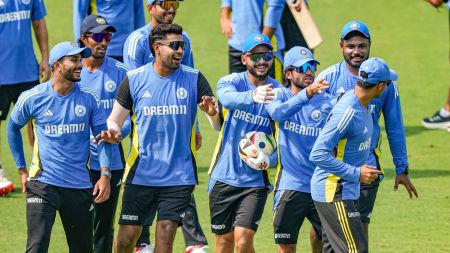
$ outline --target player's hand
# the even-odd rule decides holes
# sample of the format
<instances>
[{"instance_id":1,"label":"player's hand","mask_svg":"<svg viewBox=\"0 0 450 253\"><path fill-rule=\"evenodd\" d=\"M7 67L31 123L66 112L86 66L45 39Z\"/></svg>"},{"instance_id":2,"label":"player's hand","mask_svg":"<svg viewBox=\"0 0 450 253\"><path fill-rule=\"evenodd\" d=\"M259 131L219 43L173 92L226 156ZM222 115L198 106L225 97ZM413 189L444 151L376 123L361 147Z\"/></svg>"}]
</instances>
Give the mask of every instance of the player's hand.
<instances>
[{"instance_id":1,"label":"player's hand","mask_svg":"<svg viewBox=\"0 0 450 253\"><path fill-rule=\"evenodd\" d=\"M202 137L201 132L196 132L195 138L195 142L196 146L195 145L196 150L199 150L201 148L202 144Z\"/></svg>"},{"instance_id":2,"label":"player's hand","mask_svg":"<svg viewBox=\"0 0 450 253\"><path fill-rule=\"evenodd\" d=\"M214 116L218 113L217 108L216 102L214 97L208 96L202 96L202 99L200 103L199 104L200 109L210 116Z\"/></svg>"},{"instance_id":3,"label":"player's hand","mask_svg":"<svg viewBox=\"0 0 450 253\"><path fill-rule=\"evenodd\" d=\"M41 61L41 63L39 65L39 77L40 77L42 82L45 82L49 80L51 75L51 71L49 65L48 66L48 61Z\"/></svg>"},{"instance_id":4,"label":"player's hand","mask_svg":"<svg viewBox=\"0 0 450 253\"><path fill-rule=\"evenodd\" d=\"M323 90L329 88L329 83L325 80L322 77L315 82L307 87L306 90L306 91L308 98L311 98L313 95L324 92L323 91Z\"/></svg>"},{"instance_id":5,"label":"player's hand","mask_svg":"<svg viewBox=\"0 0 450 253\"><path fill-rule=\"evenodd\" d=\"M379 174L383 174L383 172L379 170L378 169L377 171L375 166L368 165L364 165L360 167L360 182L364 184L370 184L375 180L377 179Z\"/></svg>"},{"instance_id":6,"label":"player's hand","mask_svg":"<svg viewBox=\"0 0 450 253\"><path fill-rule=\"evenodd\" d=\"M93 195L96 196L94 200L96 204L97 203L101 203L109 199L111 189L110 182L110 178L104 175L101 175L100 178L94 186Z\"/></svg>"},{"instance_id":7,"label":"player's hand","mask_svg":"<svg viewBox=\"0 0 450 253\"><path fill-rule=\"evenodd\" d=\"M26 188L28 177L28 172L26 168L20 168L18 171L20 176L22 189L22 193L26 193L27 192Z\"/></svg>"},{"instance_id":8,"label":"player's hand","mask_svg":"<svg viewBox=\"0 0 450 253\"><path fill-rule=\"evenodd\" d=\"M259 86L253 91L252 96L254 102L257 103L263 104L267 104L272 100L275 98L275 93L272 87L272 84L266 84L268 85Z\"/></svg>"},{"instance_id":9,"label":"player's hand","mask_svg":"<svg viewBox=\"0 0 450 253\"><path fill-rule=\"evenodd\" d=\"M410 198L413 198L413 193L417 199L418 198L418 194L415 187L411 182L408 176L409 175L401 174L397 174L395 180L394 191L397 191L398 189L398 185L400 184L404 185L409 194Z\"/></svg>"},{"instance_id":10,"label":"player's hand","mask_svg":"<svg viewBox=\"0 0 450 253\"><path fill-rule=\"evenodd\" d=\"M109 129L107 130L100 131L102 132L96 136L95 139L98 140L97 143L99 145L104 142L110 143L111 144L115 144L119 142L123 133L116 131L112 129Z\"/></svg>"},{"instance_id":11,"label":"player's hand","mask_svg":"<svg viewBox=\"0 0 450 253\"><path fill-rule=\"evenodd\" d=\"M443 2L442 0L425 0L433 6L437 8L441 6Z\"/></svg>"},{"instance_id":12,"label":"player's hand","mask_svg":"<svg viewBox=\"0 0 450 253\"><path fill-rule=\"evenodd\" d=\"M256 151L257 157L243 156L243 161L251 168L257 170L261 170L268 169L270 164L269 157L260 151Z\"/></svg>"},{"instance_id":13,"label":"player's hand","mask_svg":"<svg viewBox=\"0 0 450 253\"><path fill-rule=\"evenodd\" d=\"M233 33L233 30L231 21L231 17L229 17L221 16L220 20L220 24L221 26L222 32L225 36L227 38L231 38Z\"/></svg>"}]
</instances>

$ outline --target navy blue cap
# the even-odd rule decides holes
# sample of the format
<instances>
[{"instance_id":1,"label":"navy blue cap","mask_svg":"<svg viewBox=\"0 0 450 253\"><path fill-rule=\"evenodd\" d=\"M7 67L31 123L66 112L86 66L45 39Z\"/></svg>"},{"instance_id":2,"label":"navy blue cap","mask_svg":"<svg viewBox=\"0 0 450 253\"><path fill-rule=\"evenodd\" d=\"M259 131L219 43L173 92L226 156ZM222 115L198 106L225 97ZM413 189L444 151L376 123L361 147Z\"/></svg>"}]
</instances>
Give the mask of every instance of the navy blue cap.
<instances>
[{"instance_id":1,"label":"navy blue cap","mask_svg":"<svg viewBox=\"0 0 450 253\"><path fill-rule=\"evenodd\" d=\"M389 68L385 61L380 58L370 58L362 63L359 69L359 79L367 83L373 84L377 84L381 82L389 81L393 81L397 80L397 73Z\"/></svg>"},{"instance_id":2,"label":"navy blue cap","mask_svg":"<svg viewBox=\"0 0 450 253\"><path fill-rule=\"evenodd\" d=\"M245 53L252 50L254 48L259 45L264 45L268 47L271 51L273 49L270 39L265 35L261 33L255 33L251 35L245 40L243 49L242 53Z\"/></svg>"},{"instance_id":3,"label":"navy blue cap","mask_svg":"<svg viewBox=\"0 0 450 253\"><path fill-rule=\"evenodd\" d=\"M67 41L56 44L52 49L51 48L49 59L49 66L52 67L55 62L66 56L70 56L74 55L81 54L82 58L86 58L91 56L91 49L85 47L81 48Z\"/></svg>"},{"instance_id":4,"label":"navy blue cap","mask_svg":"<svg viewBox=\"0 0 450 253\"><path fill-rule=\"evenodd\" d=\"M100 33L106 29L111 32L116 32L116 28L113 26L108 24L107 20L103 17L99 15L95 14L93 14L84 18L81 24L80 31L81 34L84 34L88 32L96 33Z\"/></svg>"},{"instance_id":5,"label":"navy blue cap","mask_svg":"<svg viewBox=\"0 0 450 253\"><path fill-rule=\"evenodd\" d=\"M369 29L366 24L365 24L362 22L357 20L353 20L344 25L344 26L341 32L340 39L344 39L350 32L356 31L360 33L365 37L370 40L371 39L369 31Z\"/></svg>"},{"instance_id":6,"label":"navy blue cap","mask_svg":"<svg viewBox=\"0 0 450 253\"><path fill-rule=\"evenodd\" d=\"M296 46L292 48L285 54L284 59L284 70L286 70L290 66L299 67L303 65L308 62L312 61L316 64L320 64L321 63L316 60L315 60L313 55L311 51L307 48L299 46Z\"/></svg>"}]
</instances>

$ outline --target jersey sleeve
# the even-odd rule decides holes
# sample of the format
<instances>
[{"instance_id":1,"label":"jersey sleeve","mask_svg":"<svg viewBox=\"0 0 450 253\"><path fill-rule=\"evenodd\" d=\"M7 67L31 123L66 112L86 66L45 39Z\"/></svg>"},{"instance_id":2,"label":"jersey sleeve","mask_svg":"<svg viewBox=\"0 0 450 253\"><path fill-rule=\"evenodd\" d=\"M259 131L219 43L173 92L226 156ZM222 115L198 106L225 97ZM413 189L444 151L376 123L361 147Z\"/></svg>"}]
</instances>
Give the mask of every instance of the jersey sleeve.
<instances>
[{"instance_id":1,"label":"jersey sleeve","mask_svg":"<svg viewBox=\"0 0 450 253\"><path fill-rule=\"evenodd\" d=\"M84 18L87 14L89 6L90 1L88 0L73 0L73 28L74 40L77 41L80 37L80 29L81 23Z\"/></svg>"},{"instance_id":2,"label":"jersey sleeve","mask_svg":"<svg viewBox=\"0 0 450 253\"><path fill-rule=\"evenodd\" d=\"M197 103L199 103L202 101L202 97L205 96L214 96L212 89L208 81L200 71L198 75L197 88Z\"/></svg>"},{"instance_id":3,"label":"jersey sleeve","mask_svg":"<svg viewBox=\"0 0 450 253\"><path fill-rule=\"evenodd\" d=\"M31 15L31 20L34 21L43 19L46 15L46 10L45 5L43 0L34 0L33 3Z\"/></svg>"},{"instance_id":4,"label":"jersey sleeve","mask_svg":"<svg viewBox=\"0 0 450 253\"><path fill-rule=\"evenodd\" d=\"M264 26L275 28L277 27L280 21L284 7L285 1L283 0L268 0L267 3L268 8L267 9L264 20Z\"/></svg>"},{"instance_id":5,"label":"jersey sleeve","mask_svg":"<svg viewBox=\"0 0 450 253\"><path fill-rule=\"evenodd\" d=\"M221 3L221 8L223 8L230 7L231 9L231 0L222 0Z\"/></svg>"},{"instance_id":6,"label":"jersey sleeve","mask_svg":"<svg viewBox=\"0 0 450 253\"><path fill-rule=\"evenodd\" d=\"M134 21L134 30L135 30L145 25L145 16L144 12L143 1L141 0L135 0L134 3L134 14L135 12Z\"/></svg>"},{"instance_id":7,"label":"jersey sleeve","mask_svg":"<svg viewBox=\"0 0 450 253\"><path fill-rule=\"evenodd\" d=\"M130 69L134 69L140 67L145 64L144 59L145 51L144 41L144 37L141 33L137 32L134 32L129 35L124 44L123 51L123 56L124 64Z\"/></svg>"},{"instance_id":8,"label":"jersey sleeve","mask_svg":"<svg viewBox=\"0 0 450 253\"><path fill-rule=\"evenodd\" d=\"M132 110L133 102L131 94L129 85L129 81L128 77L125 77L123 81L121 83L117 94L116 101L122 106L126 109L131 111Z\"/></svg>"},{"instance_id":9,"label":"jersey sleeve","mask_svg":"<svg viewBox=\"0 0 450 253\"><path fill-rule=\"evenodd\" d=\"M311 162L328 172L346 180L352 182L359 182L360 172L360 168L348 164L338 160L333 153L334 148L338 146L338 142L346 137L348 130L352 125L352 110L354 114L354 111L351 107L344 112L336 110L333 111L329 119L320 133L313 147L309 158Z\"/></svg>"},{"instance_id":10,"label":"jersey sleeve","mask_svg":"<svg viewBox=\"0 0 450 253\"><path fill-rule=\"evenodd\" d=\"M406 139L403 120L402 113L398 88L394 81L390 86L387 87L387 94L386 99L383 105L382 111L384 116L385 126L386 131L390 149L393 158L393 162L396 168L396 173L400 174L404 172L408 166L408 161L406 145Z\"/></svg>"},{"instance_id":11,"label":"jersey sleeve","mask_svg":"<svg viewBox=\"0 0 450 253\"><path fill-rule=\"evenodd\" d=\"M265 106L269 114L273 120L279 122L287 119L298 112L309 100L306 94L306 89L304 89L290 99L286 99L283 88L275 88L276 95L274 100Z\"/></svg>"},{"instance_id":12,"label":"jersey sleeve","mask_svg":"<svg viewBox=\"0 0 450 253\"><path fill-rule=\"evenodd\" d=\"M254 104L252 96L253 91L252 90L241 92L238 91L234 83L240 80L238 74L232 74L222 78L218 81L217 88L217 96L222 105L226 108L230 110L243 108Z\"/></svg>"}]
</instances>

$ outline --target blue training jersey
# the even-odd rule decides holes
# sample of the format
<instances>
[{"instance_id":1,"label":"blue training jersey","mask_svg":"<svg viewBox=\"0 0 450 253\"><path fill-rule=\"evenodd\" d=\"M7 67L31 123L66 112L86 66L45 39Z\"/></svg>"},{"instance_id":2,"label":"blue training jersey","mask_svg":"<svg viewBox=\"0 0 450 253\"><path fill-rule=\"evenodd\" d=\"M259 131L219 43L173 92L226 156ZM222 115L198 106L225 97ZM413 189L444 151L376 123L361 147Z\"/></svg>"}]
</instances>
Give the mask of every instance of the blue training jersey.
<instances>
[{"instance_id":1,"label":"blue training jersey","mask_svg":"<svg viewBox=\"0 0 450 253\"><path fill-rule=\"evenodd\" d=\"M154 56L152 54L150 50L150 45L149 36L151 33L152 29L150 25L145 25L131 33L126 40L123 49L123 57L125 65L130 69L134 69L142 66L154 60ZM185 51L181 63L190 67L194 68L194 62L190 39L187 33L183 31L182 35L183 39L186 43Z\"/></svg>"},{"instance_id":2,"label":"blue training jersey","mask_svg":"<svg viewBox=\"0 0 450 253\"><path fill-rule=\"evenodd\" d=\"M395 81L385 89L381 96L372 100L369 106L372 113L374 129L372 138L371 149L368 164L381 169L379 161L381 154L381 143L382 137L379 123L379 119L382 112L384 116L385 127L389 144L397 174L403 173L408 166L408 161L406 145L406 140L400 100L398 88ZM322 71L317 78L321 77L330 83L329 93L336 96L349 90L353 89L356 85L358 78L350 72L346 66L345 60Z\"/></svg>"},{"instance_id":3,"label":"blue training jersey","mask_svg":"<svg viewBox=\"0 0 450 253\"><path fill-rule=\"evenodd\" d=\"M242 51L243 49L245 40L252 34L262 32L263 26L267 26L276 29L274 37L275 36L277 44L276 46L276 50L281 50L285 48L285 44L284 37L280 22L285 2L284 0L267 0L267 9L263 19L263 11L266 0L248 0L244 1L240 0L221 0L221 8L230 7L232 11L232 17L231 17L233 32L232 37L228 40L228 44L233 48Z\"/></svg>"},{"instance_id":4,"label":"blue training jersey","mask_svg":"<svg viewBox=\"0 0 450 253\"><path fill-rule=\"evenodd\" d=\"M367 164L367 160L369 156L373 124L369 109L362 106L353 91L349 91L341 98L331 112L328 121L323 128L312 149L310 156L310 161L317 165L311 180L311 193L313 200L321 202L330 202L344 200L358 200L360 192L360 166Z\"/></svg>"},{"instance_id":5,"label":"blue training jersey","mask_svg":"<svg viewBox=\"0 0 450 253\"><path fill-rule=\"evenodd\" d=\"M312 148L320 132L324 125L333 106L333 101L332 96L326 93L316 94L309 99L306 94L306 89L304 89L296 95L292 92L290 88L281 88L276 90L276 98L270 103L266 107L272 119L276 121L276 139L278 147L279 162L277 168L277 172L275 186L275 190L293 190L308 193L310 193L310 181L313 173L316 166L308 160Z\"/></svg>"},{"instance_id":6,"label":"blue training jersey","mask_svg":"<svg viewBox=\"0 0 450 253\"><path fill-rule=\"evenodd\" d=\"M46 11L43 0L29 0L25 1L11 0L2 0L0 4L0 48L2 48L0 55L0 85L8 85L39 80L39 73L38 64L34 53L31 30L32 21L37 21L43 19L46 15Z\"/></svg>"},{"instance_id":7,"label":"blue training jersey","mask_svg":"<svg viewBox=\"0 0 450 253\"><path fill-rule=\"evenodd\" d=\"M91 7L91 14L96 14L100 15L106 19L108 23L116 28L117 32L113 33L113 37L109 44L107 51L107 56L122 56L122 52L125 40L131 32L145 25L145 20L144 9L142 0L128 0L124 1L114 0L115 1L107 0L73 0L73 29L75 41L77 41L80 37L80 26L82 21L88 14L89 7Z\"/></svg>"},{"instance_id":8,"label":"blue training jersey","mask_svg":"<svg viewBox=\"0 0 450 253\"><path fill-rule=\"evenodd\" d=\"M117 100L123 107L131 109L134 128L132 132L132 148L126 164L126 183L130 184L150 186L166 186L193 185L197 183L195 139L195 124L199 96L197 87L200 74L198 70L182 65L167 77L160 76L154 71L153 62L133 70L127 73L129 89L123 99L121 90L125 89L123 81L120 88ZM130 100L132 104L131 108L123 102Z\"/></svg>"},{"instance_id":9,"label":"blue training jersey","mask_svg":"<svg viewBox=\"0 0 450 253\"><path fill-rule=\"evenodd\" d=\"M246 133L253 131L261 131L269 134L273 134L274 128L268 112L264 105L255 103L252 98L252 93L257 87L250 82L246 71L239 73L234 73L221 78L218 82L217 87L217 96L223 107L222 113L224 120L211 164L209 173L211 177L210 182L210 189L216 180L237 187L255 187L270 186L267 170L259 171L252 169L240 159L238 151L238 146L241 139ZM269 76L265 84L273 83L273 88L278 88L282 86L274 79ZM270 158L270 167L274 167L277 163L277 155L275 151Z\"/></svg>"},{"instance_id":10,"label":"blue training jersey","mask_svg":"<svg viewBox=\"0 0 450 253\"><path fill-rule=\"evenodd\" d=\"M32 120L36 140L33 149L33 157L29 174L31 180L36 180L48 184L61 187L83 189L92 187L87 165L89 157L90 129L106 123L105 115L99 107L99 101L95 92L76 83L70 93L64 96L57 94L52 87L51 80L22 93L11 114L10 120L22 127L30 120Z\"/></svg>"},{"instance_id":11,"label":"blue training jersey","mask_svg":"<svg viewBox=\"0 0 450 253\"><path fill-rule=\"evenodd\" d=\"M91 72L85 68L82 68L80 85L85 86L93 90L99 96L100 102L100 109L103 110L105 116L107 117L111 114L112 110L120 83L124 78L128 69L121 63L112 58L105 57L103 62L99 69L94 72ZM125 164L122 144L112 145L112 158L110 168L112 170L124 169ZM91 152L89 163L89 169L99 170L100 166L97 149L97 145L91 142L90 148ZM122 135L126 135L129 131L129 129L122 131ZM129 123L124 125L129 126Z\"/></svg>"}]
</instances>

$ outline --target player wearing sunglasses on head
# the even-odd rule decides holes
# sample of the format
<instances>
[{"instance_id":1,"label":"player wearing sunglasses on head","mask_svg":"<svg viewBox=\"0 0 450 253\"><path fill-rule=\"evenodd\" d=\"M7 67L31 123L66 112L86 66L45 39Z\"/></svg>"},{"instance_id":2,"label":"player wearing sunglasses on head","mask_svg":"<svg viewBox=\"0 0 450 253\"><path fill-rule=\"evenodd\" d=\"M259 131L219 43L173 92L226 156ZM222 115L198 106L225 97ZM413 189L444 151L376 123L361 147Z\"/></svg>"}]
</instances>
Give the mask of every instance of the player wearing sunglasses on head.
<instances>
[{"instance_id":1,"label":"player wearing sunglasses on head","mask_svg":"<svg viewBox=\"0 0 450 253\"><path fill-rule=\"evenodd\" d=\"M100 101L100 108L104 113L106 117L110 115L112 109L119 85L126 75L127 69L124 64L112 58L106 56L107 49L113 36L111 32L116 32L115 27L109 25L106 19L98 15L89 15L82 21L80 35L80 43L84 46L91 49L92 53L90 57L82 59L83 67L81 71L81 79L80 84L94 90L99 97ZM114 231L114 219L125 163L124 150L121 144L114 144L112 147L113 157L110 168L112 173L108 175L110 178L111 190L110 197L106 202L94 204L95 211L94 216L94 253L101 253L112 252L112 247ZM89 164L91 179L94 185L100 179L101 173L98 158L98 151L96 142L91 142L90 147L91 151ZM125 122L122 132L122 139L131 131L130 123L129 119Z\"/></svg>"},{"instance_id":2,"label":"player wearing sunglasses on head","mask_svg":"<svg viewBox=\"0 0 450 253\"><path fill-rule=\"evenodd\" d=\"M110 142L114 143L119 136L125 119L131 112L134 125L132 146L125 173L125 183L116 252L132 252L143 227L151 225L157 213L155 253L172 253L174 236L177 228L183 220L184 215L190 202L192 193L197 182L195 138L195 124L198 105L216 129L220 128L220 119L210 85L204 76L197 70L181 64L184 45L181 26L174 24L160 24L153 29L150 38L151 50L156 60L139 68L129 71L126 78L121 83L113 110L108 119L109 134L116 138Z\"/></svg>"},{"instance_id":3,"label":"player wearing sunglasses on head","mask_svg":"<svg viewBox=\"0 0 450 253\"><path fill-rule=\"evenodd\" d=\"M262 168L274 167L277 163L276 150L270 157L261 152L255 157L245 157L245 162L239 156L239 142L244 135L252 131L260 131L270 135L274 130L268 113L263 104L269 103L274 97L273 88L282 87L277 81L268 75L273 62L273 48L268 37L260 33L256 33L249 36L241 53L241 59L247 70L240 73L235 73L222 77L217 83L217 95L223 107L222 114L224 122L220 132L215 154L211 162L209 188L209 200L212 232L216 234L216 252L233 252L234 248L239 252L254 252L253 239L258 227L271 186L269 181L268 172Z\"/></svg>"},{"instance_id":4,"label":"player wearing sunglasses on head","mask_svg":"<svg viewBox=\"0 0 450 253\"><path fill-rule=\"evenodd\" d=\"M315 60L310 50L306 48L297 46L288 51L284 58L284 70L283 83L286 87L275 89L276 95L273 101L265 106L271 117L275 122L276 136L278 147L279 163L277 167L275 195L273 208L274 214L273 224L275 242L278 246L278 253L296 253L297 242L299 231L305 218L309 220L318 236L311 239L312 252L317 253L322 251L321 241L322 227L310 193L310 180L316 166L308 160L312 147L316 140L328 117L330 111L334 105L331 95L321 91L328 87L328 83L321 79L314 82L315 73L319 62Z\"/></svg>"},{"instance_id":5,"label":"player wearing sunglasses on head","mask_svg":"<svg viewBox=\"0 0 450 253\"><path fill-rule=\"evenodd\" d=\"M124 43L129 34L136 29L145 25L145 18L143 4L143 0L113 1L109 0L73 0L73 31L75 40L80 39L80 28L82 20L87 16L94 13L100 15L110 22L108 23L118 29L110 43L107 52L107 56L111 57L121 62L123 62L122 52Z\"/></svg>"}]
</instances>

